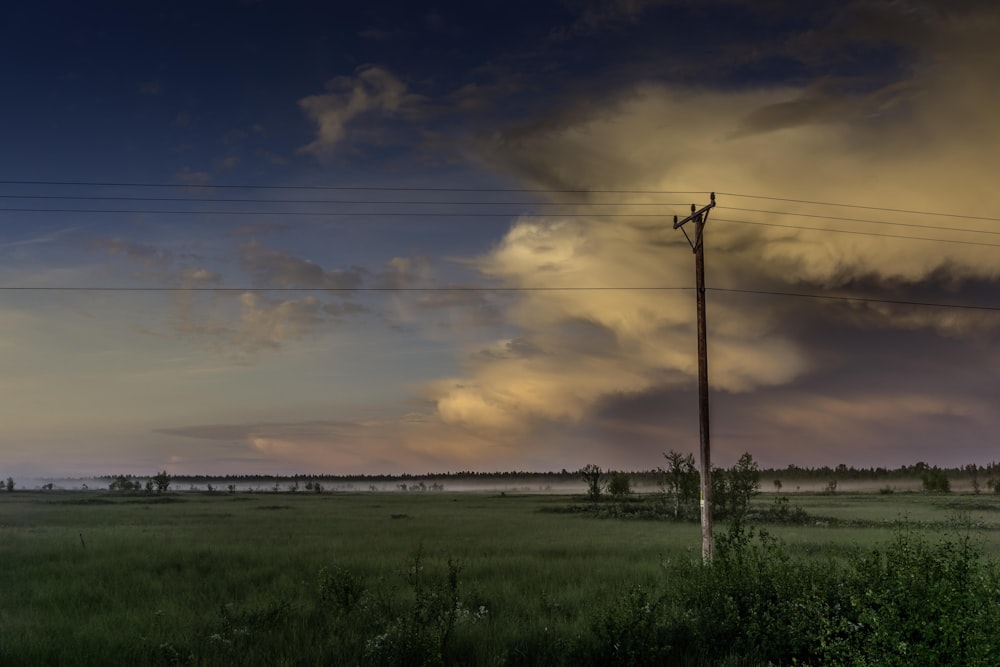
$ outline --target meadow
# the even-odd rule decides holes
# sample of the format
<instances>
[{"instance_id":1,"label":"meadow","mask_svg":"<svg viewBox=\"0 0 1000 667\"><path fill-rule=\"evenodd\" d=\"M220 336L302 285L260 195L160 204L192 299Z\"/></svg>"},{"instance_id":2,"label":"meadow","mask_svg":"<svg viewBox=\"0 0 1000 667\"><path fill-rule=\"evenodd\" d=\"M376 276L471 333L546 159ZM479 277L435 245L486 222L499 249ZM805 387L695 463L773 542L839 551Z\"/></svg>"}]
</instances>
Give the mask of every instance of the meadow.
<instances>
[{"instance_id":1,"label":"meadow","mask_svg":"<svg viewBox=\"0 0 1000 667\"><path fill-rule=\"evenodd\" d=\"M992 494L796 494L791 500L808 518L780 524L717 525L719 562L711 568L701 567L699 525L662 520L611 518L564 509L587 503L581 496L427 492L287 493L136 493L15 491L0 494L0 665L234 665L447 664L767 664L853 664L857 648L873 659L868 664L910 664L924 647L920 638L900 639L867 615L866 596L904 607L911 602L930 613L928 637L945 636L933 650L959 651L965 664L991 664L1000 648L989 629L996 622L1000 588L993 561L1000 556L1000 498ZM944 617L972 603L984 611L966 615L960 627L945 627ZM765 493L754 500L756 508L768 508L777 496ZM899 591L877 588L899 575ZM752 627L765 619L784 634ZM802 618L785 620L785 605ZM804 591L811 595L809 605L796 598Z\"/></svg>"}]
</instances>

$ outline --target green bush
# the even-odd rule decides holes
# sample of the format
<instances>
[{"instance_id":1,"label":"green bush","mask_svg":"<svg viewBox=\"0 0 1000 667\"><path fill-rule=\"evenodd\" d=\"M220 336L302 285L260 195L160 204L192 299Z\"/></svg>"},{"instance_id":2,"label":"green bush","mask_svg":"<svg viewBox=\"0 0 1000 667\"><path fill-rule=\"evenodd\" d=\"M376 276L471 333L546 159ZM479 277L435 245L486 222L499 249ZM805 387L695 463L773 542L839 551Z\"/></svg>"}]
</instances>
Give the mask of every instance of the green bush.
<instances>
[{"instance_id":1,"label":"green bush","mask_svg":"<svg viewBox=\"0 0 1000 667\"><path fill-rule=\"evenodd\" d=\"M628 475L623 472L612 472L607 485L607 490L613 499L619 500L627 497L632 494L630 480Z\"/></svg>"},{"instance_id":2,"label":"green bush","mask_svg":"<svg viewBox=\"0 0 1000 667\"><path fill-rule=\"evenodd\" d=\"M923 665L1000 665L1000 579L996 565L983 563L968 539L948 539L933 544L910 533L900 533L891 545L857 553L845 563L791 560L784 546L764 532L735 521L728 532L717 537L715 562L706 564L693 559L670 564L665 579L670 583L659 592L638 589L596 618L593 636L580 643L577 664L680 664Z\"/></svg>"},{"instance_id":3,"label":"green bush","mask_svg":"<svg viewBox=\"0 0 1000 667\"><path fill-rule=\"evenodd\" d=\"M951 491L950 482L944 470L935 466L924 471L921 475L923 490L929 492L942 492L947 493Z\"/></svg>"}]
</instances>

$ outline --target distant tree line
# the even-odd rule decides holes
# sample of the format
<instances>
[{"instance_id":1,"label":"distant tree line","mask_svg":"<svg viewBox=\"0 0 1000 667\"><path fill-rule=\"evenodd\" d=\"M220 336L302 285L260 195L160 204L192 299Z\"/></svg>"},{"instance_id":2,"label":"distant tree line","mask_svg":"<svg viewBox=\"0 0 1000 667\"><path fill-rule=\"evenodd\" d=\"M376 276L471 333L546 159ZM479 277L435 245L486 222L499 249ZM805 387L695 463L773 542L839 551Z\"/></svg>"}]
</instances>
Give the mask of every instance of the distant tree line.
<instances>
[{"instance_id":1,"label":"distant tree line","mask_svg":"<svg viewBox=\"0 0 1000 667\"><path fill-rule=\"evenodd\" d=\"M302 486L311 491L323 491L323 484L350 483L377 489L377 484L391 484L395 489L420 490L440 490L446 481L497 481L537 485L580 482L585 467L580 469L543 472L521 471L464 471L418 474L310 474L276 475L249 474L237 475L173 475L162 490L154 478L130 475L104 475L96 478L106 482L111 490L130 491L161 491L170 486L203 486L214 490L213 483L220 483L234 493L238 485L267 485L280 489L283 484L292 492ZM791 464L784 468L757 468L758 478L770 478L777 493L789 482L821 481L828 493L835 493L840 481L885 481L919 479L926 491L949 491L954 480L968 480L974 492L979 493L984 487L1000 494L1000 463L993 462L986 465L970 464L953 468L942 468L919 461L899 468L849 466L843 463L836 466L804 467ZM583 477L591 497L606 495L627 496L638 486L651 487L661 485L665 469L658 469L632 472L601 471L596 483ZM667 453L667 470L673 470L676 476L682 468L697 475L693 456L673 452ZM714 489L715 505L727 497L727 489ZM8 477L6 483L0 478L0 490L13 490L14 480ZM670 459L672 455L680 456L679 460Z\"/></svg>"},{"instance_id":2,"label":"distant tree line","mask_svg":"<svg viewBox=\"0 0 1000 667\"><path fill-rule=\"evenodd\" d=\"M171 475L164 470L157 474L145 480L144 484L139 478L129 475L119 475L112 477L108 487L109 491L124 492L135 492L144 491L148 493L156 492L159 493L164 493L168 491L173 479Z\"/></svg>"}]
</instances>

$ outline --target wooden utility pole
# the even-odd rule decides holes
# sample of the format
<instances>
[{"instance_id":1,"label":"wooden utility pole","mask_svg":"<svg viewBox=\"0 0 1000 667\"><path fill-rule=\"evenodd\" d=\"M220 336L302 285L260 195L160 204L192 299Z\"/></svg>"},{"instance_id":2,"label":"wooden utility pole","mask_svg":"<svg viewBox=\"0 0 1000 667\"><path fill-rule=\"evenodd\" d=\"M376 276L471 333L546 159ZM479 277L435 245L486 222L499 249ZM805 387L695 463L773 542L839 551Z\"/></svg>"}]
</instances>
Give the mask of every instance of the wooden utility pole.
<instances>
[{"instance_id":1,"label":"wooden utility pole","mask_svg":"<svg viewBox=\"0 0 1000 667\"><path fill-rule=\"evenodd\" d=\"M700 434L700 505L703 561L708 562L713 561L712 504L708 368L706 312L706 294L704 272L704 253L703 234L709 211L716 205L714 191L710 203L698 210L691 204L691 215L680 221L674 216L674 229L681 228L695 255L697 319L698 355L699 428ZM695 222L695 239L692 241L682 226L691 221Z\"/></svg>"}]
</instances>

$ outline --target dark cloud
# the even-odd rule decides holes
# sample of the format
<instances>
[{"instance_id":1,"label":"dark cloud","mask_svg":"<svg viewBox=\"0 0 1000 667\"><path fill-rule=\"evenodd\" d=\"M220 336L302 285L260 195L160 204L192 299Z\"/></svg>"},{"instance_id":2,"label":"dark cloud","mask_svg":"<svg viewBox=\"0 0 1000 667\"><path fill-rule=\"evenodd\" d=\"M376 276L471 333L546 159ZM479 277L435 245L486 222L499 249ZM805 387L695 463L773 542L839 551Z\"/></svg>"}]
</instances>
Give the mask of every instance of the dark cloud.
<instances>
[{"instance_id":1,"label":"dark cloud","mask_svg":"<svg viewBox=\"0 0 1000 667\"><path fill-rule=\"evenodd\" d=\"M492 347L483 349L475 353L474 359L491 360L509 358L525 358L543 354L543 350L527 339L518 337L510 340L502 341Z\"/></svg>"},{"instance_id":2,"label":"dark cloud","mask_svg":"<svg viewBox=\"0 0 1000 667\"><path fill-rule=\"evenodd\" d=\"M318 288L336 290L348 290L360 287L367 273L365 269L359 267L327 270L310 260L299 258L289 254L266 248L254 239L240 247L240 265L250 274L255 286L262 287L291 287Z\"/></svg>"},{"instance_id":3,"label":"dark cloud","mask_svg":"<svg viewBox=\"0 0 1000 667\"><path fill-rule=\"evenodd\" d=\"M414 257L396 257L388 261L380 271L375 274L374 283L377 287L387 289L402 289L415 287L426 286L432 270L431 260L425 256L418 256Z\"/></svg>"},{"instance_id":4,"label":"dark cloud","mask_svg":"<svg viewBox=\"0 0 1000 667\"><path fill-rule=\"evenodd\" d=\"M132 263L143 268L152 269L165 269L173 259L173 255L168 251L147 244L130 241L118 237L109 239L96 239L88 242L91 249L127 259Z\"/></svg>"}]
</instances>

